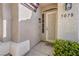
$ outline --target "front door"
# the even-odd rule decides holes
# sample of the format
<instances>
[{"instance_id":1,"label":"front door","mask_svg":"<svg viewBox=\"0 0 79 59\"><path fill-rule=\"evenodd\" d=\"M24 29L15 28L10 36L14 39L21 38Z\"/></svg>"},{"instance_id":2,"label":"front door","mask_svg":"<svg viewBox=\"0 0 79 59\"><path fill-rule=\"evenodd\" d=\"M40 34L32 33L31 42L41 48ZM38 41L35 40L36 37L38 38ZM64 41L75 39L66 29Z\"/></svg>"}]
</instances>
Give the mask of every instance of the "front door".
<instances>
[{"instance_id":1,"label":"front door","mask_svg":"<svg viewBox=\"0 0 79 59\"><path fill-rule=\"evenodd\" d=\"M56 37L56 19L57 21L56 17L57 13L56 11L50 11L52 12L47 12L46 15L46 41L53 41Z\"/></svg>"}]
</instances>

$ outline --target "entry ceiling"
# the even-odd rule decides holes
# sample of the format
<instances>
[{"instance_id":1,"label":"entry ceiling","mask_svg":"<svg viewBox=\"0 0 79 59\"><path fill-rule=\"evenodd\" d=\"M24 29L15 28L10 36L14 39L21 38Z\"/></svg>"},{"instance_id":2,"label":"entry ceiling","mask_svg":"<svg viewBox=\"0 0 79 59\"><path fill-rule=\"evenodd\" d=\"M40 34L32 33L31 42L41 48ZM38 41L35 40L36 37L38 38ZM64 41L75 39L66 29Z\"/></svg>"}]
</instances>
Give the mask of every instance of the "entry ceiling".
<instances>
[{"instance_id":1,"label":"entry ceiling","mask_svg":"<svg viewBox=\"0 0 79 59\"><path fill-rule=\"evenodd\" d=\"M41 9L41 11L52 10L57 8L57 3L40 3L40 5L39 5Z\"/></svg>"},{"instance_id":2,"label":"entry ceiling","mask_svg":"<svg viewBox=\"0 0 79 59\"><path fill-rule=\"evenodd\" d=\"M40 7L43 8L50 5L57 5L57 3L40 3Z\"/></svg>"}]
</instances>

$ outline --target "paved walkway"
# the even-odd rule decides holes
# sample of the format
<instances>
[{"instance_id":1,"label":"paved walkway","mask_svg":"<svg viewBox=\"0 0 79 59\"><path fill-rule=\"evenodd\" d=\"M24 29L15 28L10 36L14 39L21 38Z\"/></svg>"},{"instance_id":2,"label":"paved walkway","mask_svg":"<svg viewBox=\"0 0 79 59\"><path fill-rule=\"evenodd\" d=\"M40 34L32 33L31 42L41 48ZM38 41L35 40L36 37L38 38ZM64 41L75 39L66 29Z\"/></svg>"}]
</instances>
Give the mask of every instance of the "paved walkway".
<instances>
[{"instance_id":1,"label":"paved walkway","mask_svg":"<svg viewBox=\"0 0 79 59\"><path fill-rule=\"evenodd\" d=\"M28 52L26 56L52 56L52 47L51 46L46 44L45 42L40 42L40 43L36 45L36 46L32 48L30 52Z\"/></svg>"}]
</instances>

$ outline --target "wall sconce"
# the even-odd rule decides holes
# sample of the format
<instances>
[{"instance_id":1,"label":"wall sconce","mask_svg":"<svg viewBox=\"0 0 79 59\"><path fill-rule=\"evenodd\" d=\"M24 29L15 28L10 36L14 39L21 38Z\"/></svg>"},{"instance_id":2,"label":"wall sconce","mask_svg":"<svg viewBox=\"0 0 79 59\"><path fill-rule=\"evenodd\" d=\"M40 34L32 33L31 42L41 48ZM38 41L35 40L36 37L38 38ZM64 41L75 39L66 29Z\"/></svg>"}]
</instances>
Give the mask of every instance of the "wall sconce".
<instances>
[{"instance_id":1,"label":"wall sconce","mask_svg":"<svg viewBox=\"0 0 79 59\"><path fill-rule=\"evenodd\" d=\"M37 19L39 20L39 23L41 23L41 18Z\"/></svg>"}]
</instances>

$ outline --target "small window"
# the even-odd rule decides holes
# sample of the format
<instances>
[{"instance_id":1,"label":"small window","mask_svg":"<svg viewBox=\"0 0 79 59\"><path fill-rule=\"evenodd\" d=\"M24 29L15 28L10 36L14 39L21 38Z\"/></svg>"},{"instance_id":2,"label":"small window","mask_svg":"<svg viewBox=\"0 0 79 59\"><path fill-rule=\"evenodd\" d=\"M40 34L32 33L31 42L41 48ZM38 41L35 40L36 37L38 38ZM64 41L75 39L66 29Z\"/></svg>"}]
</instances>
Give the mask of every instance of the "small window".
<instances>
[{"instance_id":1,"label":"small window","mask_svg":"<svg viewBox=\"0 0 79 59\"><path fill-rule=\"evenodd\" d=\"M6 20L3 20L3 38L6 38L6 24L7 26Z\"/></svg>"}]
</instances>

